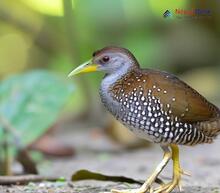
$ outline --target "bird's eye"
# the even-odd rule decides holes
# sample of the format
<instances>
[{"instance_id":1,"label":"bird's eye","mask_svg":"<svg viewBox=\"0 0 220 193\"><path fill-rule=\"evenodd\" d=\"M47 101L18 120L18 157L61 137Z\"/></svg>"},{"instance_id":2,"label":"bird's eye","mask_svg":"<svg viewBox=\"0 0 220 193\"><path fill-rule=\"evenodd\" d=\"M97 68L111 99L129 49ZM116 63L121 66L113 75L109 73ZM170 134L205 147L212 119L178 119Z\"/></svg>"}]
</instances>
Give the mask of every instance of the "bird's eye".
<instances>
[{"instance_id":1,"label":"bird's eye","mask_svg":"<svg viewBox=\"0 0 220 193\"><path fill-rule=\"evenodd\" d=\"M108 57L110 56L104 56L102 59L102 61L106 63L107 62L108 62L110 58Z\"/></svg>"}]
</instances>

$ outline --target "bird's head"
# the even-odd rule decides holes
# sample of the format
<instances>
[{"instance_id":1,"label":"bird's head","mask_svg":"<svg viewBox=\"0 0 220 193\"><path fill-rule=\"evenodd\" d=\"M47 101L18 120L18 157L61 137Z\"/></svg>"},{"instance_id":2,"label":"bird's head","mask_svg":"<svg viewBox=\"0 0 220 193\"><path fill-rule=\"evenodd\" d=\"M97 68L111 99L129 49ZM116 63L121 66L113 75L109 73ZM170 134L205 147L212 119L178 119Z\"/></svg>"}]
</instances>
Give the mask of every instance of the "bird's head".
<instances>
[{"instance_id":1,"label":"bird's head","mask_svg":"<svg viewBox=\"0 0 220 193\"><path fill-rule=\"evenodd\" d=\"M107 74L111 74L123 70L128 70L133 68L138 67L138 63L136 59L130 51L124 48L118 47L106 47L93 53L92 57L93 58L79 66L71 72L68 76L68 77L72 76L76 74L83 73L98 71L102 71L106 73Z\"/></svg>"}]
</instances>

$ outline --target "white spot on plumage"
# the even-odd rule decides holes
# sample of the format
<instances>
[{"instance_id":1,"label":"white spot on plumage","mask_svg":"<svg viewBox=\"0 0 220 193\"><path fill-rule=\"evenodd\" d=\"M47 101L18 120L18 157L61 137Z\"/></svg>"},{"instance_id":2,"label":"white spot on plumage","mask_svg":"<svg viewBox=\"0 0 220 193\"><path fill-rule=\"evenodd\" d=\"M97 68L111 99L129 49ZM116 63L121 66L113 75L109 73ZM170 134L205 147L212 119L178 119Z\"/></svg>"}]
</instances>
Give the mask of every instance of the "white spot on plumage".
<instances>
[{"instance_id":1,"label":"white spot on plumage","mask_svg":"<svg viewBox=\"0 0 220 193\"><path fill-rule=\"evenodd\" d=\"M168 132L170 129L169 127L166 127L165 130L166 131Z\"/></svg>"},{"instance_id":2,"label":"white spot on plumage","mask_svg":"<svg viewBox=\"0 0 220 193\"><path fill-rule=\"evenodd\" d=\"M145 101L145 97L143 95L141 98L142 101Z\"/></svg>"},{"instance_id":3,"label":"white spot on plumage","mask_svg":"<svg viewBox=\"0 0 220 193\"><path fill-rule=\"evenodd\" d=\"M151 122L154 122L155 120L155 118L151 118Z\"/></svg>"},{"instance_id":4,"label":"white spot on plumage","mask_svg":"<svg viewBox=\"0 0 220 193\"><path fill-rule=\"evenodd\" d=\"M142 120L141 119L140 124L144 125L146 123L144 122L146 121Z\"/></svg>"},{"instance_id":5,"label":"white spot on plumage","mask_svg":"<svg viewBox=\"0 0 220 193\"><path fill-rule=\"evenodd\" d=\"M155 128L152 126L150 127L151 131L155 131Z\"/></svg>"}]
</instances>

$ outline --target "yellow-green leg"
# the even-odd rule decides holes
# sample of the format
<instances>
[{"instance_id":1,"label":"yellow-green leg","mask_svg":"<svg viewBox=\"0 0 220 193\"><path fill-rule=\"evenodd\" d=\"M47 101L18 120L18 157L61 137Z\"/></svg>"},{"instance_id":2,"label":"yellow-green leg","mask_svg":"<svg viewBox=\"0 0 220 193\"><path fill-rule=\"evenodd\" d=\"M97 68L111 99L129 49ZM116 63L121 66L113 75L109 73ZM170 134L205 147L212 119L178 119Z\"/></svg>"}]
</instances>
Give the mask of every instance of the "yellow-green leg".
<instances>
[{"instance_id":1,"label":"yellow-green leg","mask_svg":"<svg viewBox=\"0 0 220 193\"><path fill-rule=\"evenodd\" d=\"M147 191L152 192L152 186L158 176L167 164L171 158L171 154L172 155L168 147L169 146L161 146L164 152L164 156L162 161L161 162L157 167L155 171L153 173L148 179L139 189L123 190L111 190L111 193L146 193Z\"/></svg>"},{"instance_id":2,"label":"yellow-green leg","mask_svg":"<svg viewBox=\"0 0 220 193\"><path fill-rule=\"evenodd\" d=\"M173 178L171 182L167 184L163 185L154 191L154 193L170 193L174 188L178 186L178 187L181 192L181 175L184 174L189 175L182 170L180 166L179 155L179 149L177 145L172 145L174 144L170 145L172 152L173 168Z\"/></svg>"}]
</instances>

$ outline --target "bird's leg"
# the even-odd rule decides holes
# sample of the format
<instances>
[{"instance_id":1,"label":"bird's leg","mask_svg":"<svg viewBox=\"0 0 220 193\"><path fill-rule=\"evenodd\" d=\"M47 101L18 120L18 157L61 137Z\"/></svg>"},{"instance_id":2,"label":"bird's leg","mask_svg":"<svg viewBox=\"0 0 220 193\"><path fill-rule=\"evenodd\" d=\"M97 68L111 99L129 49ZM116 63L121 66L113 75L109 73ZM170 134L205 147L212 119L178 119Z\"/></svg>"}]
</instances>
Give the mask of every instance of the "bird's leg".
<instances>
[{"instance_id":1,"label":"bird's leg","mask_svg":"<svg viewBox=\"0 0 220 193\"><path fill-rule=\"evenodd\" d=\"M172 145L174 144L170 145L172 152L173 168L173 178L171 182L167 184L163 185L154 191L154 193L169 193L177 186L178 186L180 191L181 191L181 175L184 174L188 174L181 169L179 159L179 149L177 145Z\"/></svg>"},{"instance_id":2,"label":"bird's leg","mask_svg":"<svg viewBox=\"0 0 220 193\"><path fill-rule=\"evenodd\" d=\"M168 147L166 146L161 146L164 152L164 156L162 161L161 162L157 167L155 171L153 173L148 179L139 189L127 190L111 190L111 193L146 193L148 191L152 192L152 187L151 187L153 183L154 183L156 179L163 169L167 164L171 158L171 154L172 155Z\"/></svg>"}]
</instances>

